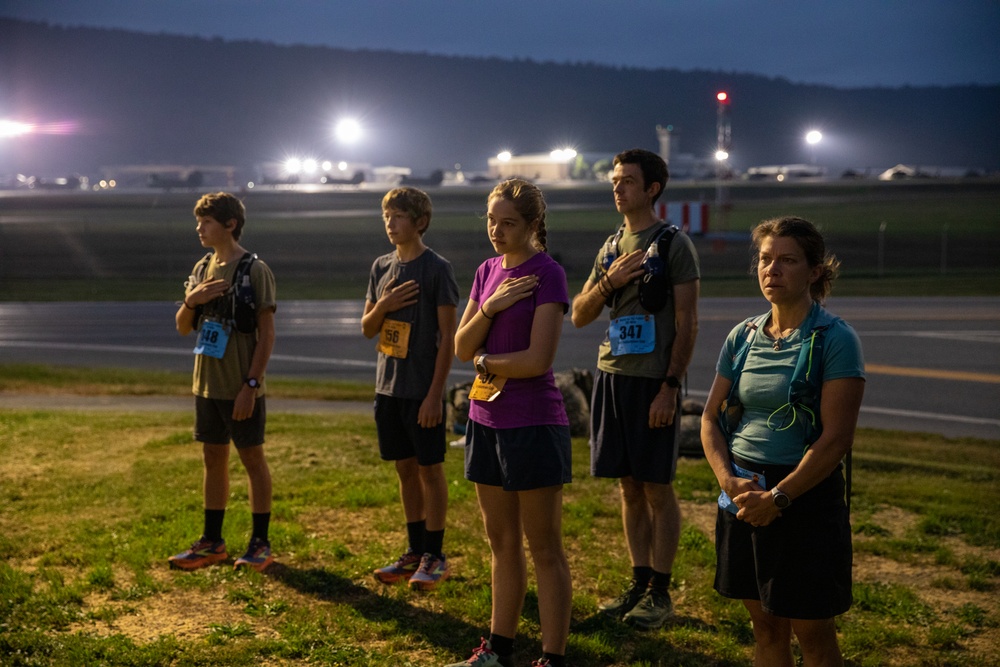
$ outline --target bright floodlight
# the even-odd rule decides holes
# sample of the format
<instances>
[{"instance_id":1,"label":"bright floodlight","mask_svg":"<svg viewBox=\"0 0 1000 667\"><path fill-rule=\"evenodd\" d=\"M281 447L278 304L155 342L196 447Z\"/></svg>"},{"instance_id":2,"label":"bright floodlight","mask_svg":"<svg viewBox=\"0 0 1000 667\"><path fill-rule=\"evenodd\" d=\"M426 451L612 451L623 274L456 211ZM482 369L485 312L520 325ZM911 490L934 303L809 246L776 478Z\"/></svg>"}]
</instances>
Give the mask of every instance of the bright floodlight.
<instances>
[{"instance_id":1,"label":"bright floodlight","mask_svg":"<svg viewBox=\"0 0 1000 667\"><path fill-rule=\"evenodd\" d=\"M290 158L285 161L284 166L285 171L289 174L297 174L301 171L302 167L301 161L297 158Z\"/></svg>"},{"instance_id":2,"label":"bright floodlight","mask_svg":"<svg viewBox=\"0 0 1000 667\"><path fill-rule=\"evenodd\" d=\"M510 151L502 151L497 155L497 159L502 162L510 161L512 155Z\"/></svg>"},{"instance_id":3,"label":"bright floodlight","mask_svg":"<svg viewBox=\"0 0 1000 667\"><path fill-rule=\"evenodd\" d=\"M357 142L362 137L362 129L360 124L357 120L348 118L340 120L335 127L335 133L338 140L348 144Z\"/></svg>"},{"instance_id":4,"label":"bright floodlight","mask_svg":"<svg viewBox=\"0 0 1000 667\"><path fill-rule=\"evenodd\" d=\"M303 161L302 167L306 174L311 174L316 172L318 165L316 160L310 158Z\"/></svg>"},{"instance_id":5,"label":"bright floodlight","mask_svg":"<svg viewBox=\"0 0 1000 667\"><path fill-rule=\"evenodd\" d=\"M715 159L721 162L727 160L729 156L728 152L720 149L715 152Z\"/></svg>"},{"instance_id":6,"label":"bright floodlight","mask_svg":"<svg viewBox=\"0 0 1000 667\"><path fill-rule=\"evenodd\" d=\"M811 130L806 134L805 138L806 142L812 145L818 144L822 140L823 136L821 132L817 130Z\"/></svg>"},{"instance_id":7,"label":"bright floodlight","mask_svg":"<svg viewBox=\"0 0 1000 667\"><path fill-rule=\"evenodd\" d=\"M21 122L3 119L0 119L0 138L19 136L31 132L33 126L29 124Z\"/></svg>"},{"instance_id":8,"label":"bright floodlight","mask_svg":"<svg viewBox=\"0 0 1000 667\"><path fill-rule=\"evenodd\" d=\"M332 168L332 162L328 160L326 160L322 162L321 167L324 172L329 172Z\"/></svg>"},{"instance_id":9,"label":"bright floodlight","mask_svg":"<svg viewBox=\"0 0 1000 667\"><path fill-rule=\"evenodd\" d=\"M577 153L573 148L563 148L561 149L556 149L550 152L550 156L553 160L560 161L569 161L576 157Z\"/></svg>"}]
</instances>

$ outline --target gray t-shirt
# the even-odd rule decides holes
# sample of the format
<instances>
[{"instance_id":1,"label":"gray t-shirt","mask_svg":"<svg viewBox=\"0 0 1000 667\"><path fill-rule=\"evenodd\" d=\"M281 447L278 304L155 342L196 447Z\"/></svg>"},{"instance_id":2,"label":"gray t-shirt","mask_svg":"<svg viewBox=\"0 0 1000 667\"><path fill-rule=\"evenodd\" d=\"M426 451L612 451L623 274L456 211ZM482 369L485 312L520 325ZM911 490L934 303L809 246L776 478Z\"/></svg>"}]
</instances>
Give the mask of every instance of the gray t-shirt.
<instances>
[{"instance_id":1,"label":"gray t-shirt","mask_svg":"<svg viewBox=\"0 0 1000 667\"><path fill-rule=\"evenodd\" d=\"M604 372L646 378L662 378L666 375L670 360L673 341L676 335L674 301L672 297L660 311L651 315L639 303L638 281L634 281L618 290L618 295L611 309L610 318L612 322L623 316L636 315L649 315L655 324L655 345L650 353L613 355L609 337L606 335L599 348L598 369ZM670 245L668 264L671 283L676 285L700 278L700 268L697 253L691 240L684 232L678 231ZM638 249L645 249L650 238L662 227L662 223L636 233L624 230L618 244L618 255L621 256ZM588 280L595 282L604 274L601 264L604 246L602 245Z\"/></svg>"},{"instance_id":2,"label":"gray t-shirt","mask_svg":"<svg viewBox=\"0 0 1000 667\"><path fill-rule=\"evenodd\" d=\"M437 310L439 306L457 306L459 298L458 288L451 264L428 247L420 256L409 262L400 262L395 251L377 258L372 267L366 295L367 302L375 303L387 283L395 277L397 286L409 280L415 280L420 288L417 303L388 314L386 320L408 323L410 327L407 356L400 358L377 352L376 393L401 398L421 400L426 396L432 380L440 339Z\"/></svg>"}]
</instances>

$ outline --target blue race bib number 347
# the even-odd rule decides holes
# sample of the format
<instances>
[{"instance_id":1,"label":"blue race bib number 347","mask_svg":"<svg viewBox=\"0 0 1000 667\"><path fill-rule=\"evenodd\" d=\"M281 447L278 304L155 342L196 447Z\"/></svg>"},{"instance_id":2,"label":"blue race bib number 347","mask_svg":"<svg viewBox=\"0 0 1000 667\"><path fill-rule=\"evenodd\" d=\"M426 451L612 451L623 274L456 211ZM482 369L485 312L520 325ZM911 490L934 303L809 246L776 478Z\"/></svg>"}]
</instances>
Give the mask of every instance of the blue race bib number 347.
<instances>
[{"instance_id":1,"label":"blue race bib number 347","mask_svg":"<svg viewBox=\"0 0 1000 667\"><path fill-rule=\"evenodd\" d=\"M611 353L615 356L630 354L645 354L653 351L655 344L655 321L651 315L630 315L620 317L612 320L609 327L608 336L611 347Z\"/></svg>"}]
</instances>

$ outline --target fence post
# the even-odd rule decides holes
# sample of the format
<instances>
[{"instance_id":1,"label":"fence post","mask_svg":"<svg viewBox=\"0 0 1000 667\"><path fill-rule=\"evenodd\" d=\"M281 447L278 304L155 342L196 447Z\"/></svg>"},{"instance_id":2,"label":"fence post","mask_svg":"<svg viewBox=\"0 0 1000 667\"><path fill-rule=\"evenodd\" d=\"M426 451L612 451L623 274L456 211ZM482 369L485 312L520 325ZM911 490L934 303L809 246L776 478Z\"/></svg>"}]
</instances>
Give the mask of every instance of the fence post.
<instances>
[{"instance_id":1,"label":"fence post","mask_svg":"<svg viewBox=\"0 0 1000 667\"><path fill-rule=\"evenodd\" d=\"M941 274L944 275L947 273L947 255L948 233L948 225L946 222L943 226L941 248Z\"/></svg>"},{"instance_id":2,"label":"fence post","mask_svg":"<svg viewBox=\"0 0 1000 667\"><path fill-rule=\"evenodd\" d=\"M882 221L879 226L878 236L877 259L877 273L879 278L883 277L884 271L884 261L885 239L886 222Z\"/></svg>"}]
</instances>

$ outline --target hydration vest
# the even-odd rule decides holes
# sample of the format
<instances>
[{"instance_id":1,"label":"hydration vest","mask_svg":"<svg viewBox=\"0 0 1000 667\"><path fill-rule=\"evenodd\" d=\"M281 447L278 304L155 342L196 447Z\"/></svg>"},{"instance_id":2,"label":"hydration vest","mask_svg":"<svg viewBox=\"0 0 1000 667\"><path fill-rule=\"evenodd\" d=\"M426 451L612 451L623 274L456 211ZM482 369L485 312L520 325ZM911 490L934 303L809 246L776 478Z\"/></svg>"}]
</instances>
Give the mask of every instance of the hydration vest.
<instances>
[{"instance_id":1,"label":"hydration vest","mask_svg":"<svg viewBox=\"0 0 1000 667\"><path fill-rule=\"evenodd\" d=\"M822 435L822 426L820 406L823 377L823 358L825 335L829 328L842 319L815 304L809 316L809 320L789 386L787 402L768 418L768 427L774 430L783 430L801 422L806 450ZM717 421L731 447L732 436L739 424L743 411L738 394L738 383L753 341L758 329L763 326L769 316L769 312L754 318L748 318L744 324L742 342L732 359L732 384L729 394L720 407ZM850 510L852 454L848 451L844 461L846 470L846 503ZM787 427L775 428L770 424L776 413L791 414Z\"/></svg>"},{"instance_id":2,"label":"hydration vest","mask_svg":"<svg viewBox=\"0 0 1000 667\"><path fill-rule=\"evenodd\" d=\"M669 269L669 249L678 229L667 222L652 235L645 247L646 255L643 262L645 273L637 279L640 306L649 313L659 312L671 298L673 290ZM625 224L606 243L602 264L605 271L617 255L618 251L617 244ZM606 305L612 307L617 303L621 287L607 298Z\"/></svg>"},{"instance_id":3,"label":"hydration vest","mask_svg":"<svg viewBox=\"0 0 1000 667\"><path fill-rule=\"evenodd\" d=\"M196 309L196 329L200 329L203 318L207 315L220 318L232 324L239 333L254 333L256 329L256 307L255 294L250 277L251 266L259 257L255 254L247 252L239 260L229 289L220 297ZM202 283L209 263L214 253L209 252L196 264L192 275L193 281L192 286Z\"/></svg>"},{"instance_id":4,"label":"hydration vest","mask_svg":"<svg viewBox=\"0 0 1000 667\"><path fill-rule=\"evenodd\" d=\"M826 331L840 319L818 305L813 307L789 386L787 402L769 417L768 427L776 413L785 412L791 415L788 425L776 430L784 430L801 421L806 448L819 438L822 432L820 413L824 342ZM732 384L729 394L720 409L719 424L727 438L731 438L742 414L742 405L739 401L738 382L757 331L768 320L769 312L754 318L747 319L744 326L741 343L732 360Z\"/></svg>"}]
</instances>

